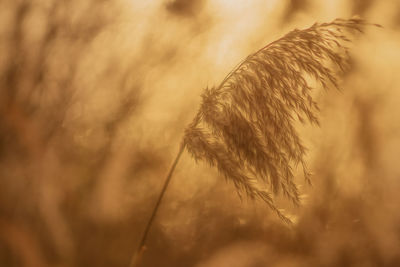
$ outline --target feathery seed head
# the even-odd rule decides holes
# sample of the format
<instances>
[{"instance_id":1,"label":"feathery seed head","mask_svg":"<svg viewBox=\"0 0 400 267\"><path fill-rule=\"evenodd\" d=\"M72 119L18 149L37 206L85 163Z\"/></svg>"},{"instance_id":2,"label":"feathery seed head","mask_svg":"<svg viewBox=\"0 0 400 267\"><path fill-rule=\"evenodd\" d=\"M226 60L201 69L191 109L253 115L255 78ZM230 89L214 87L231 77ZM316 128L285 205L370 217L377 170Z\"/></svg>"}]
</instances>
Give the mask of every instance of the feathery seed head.
<instances>
[{"instance_id":1,"label":"feathery seed head","mask_svg":"<svg viewBox=\"0 0 400 267\"><path fill-rule=\"evenodd\" d=\"M348 34L360 30L365 23L362 19L354 18L349 20L337 19L330 23L316 24L307 29L291 31L285 36L250 55L236 68L230 73L218 87L206 88L202 96L202 103L196 117L186 130L183 143L196 160L204 160L212 166L216 166L226 179L233 182L239 192L244 191L249 197L263 200L286 222L291 221L277 209L266 186L276 194L281 192L297 206L300 202L298 187L294 181L293 168L299 165L303 168L305 180L310 183L310 175L306 167L305 156L306 150L294 125L295 120L305 123L319 124L317 116L319 108L312 95L312 86L309 81L311 77L327 89L331 84L338 89L337 73L345 70L348 62L348 49L345 43L349 41Z\"/></svg>"}]
</instances>

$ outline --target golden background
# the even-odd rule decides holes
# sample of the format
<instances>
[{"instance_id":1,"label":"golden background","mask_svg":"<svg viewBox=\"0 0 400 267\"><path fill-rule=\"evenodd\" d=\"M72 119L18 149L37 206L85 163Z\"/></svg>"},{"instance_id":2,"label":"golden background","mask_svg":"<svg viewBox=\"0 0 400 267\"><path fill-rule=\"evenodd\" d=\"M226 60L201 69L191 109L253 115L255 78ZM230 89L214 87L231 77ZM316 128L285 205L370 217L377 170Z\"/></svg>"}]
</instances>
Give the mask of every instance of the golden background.
<instances>
[{"instance_id":1,"label":"golden background","mask_svg":"<svg viewBox=\"0 0 400 267\"><path fill-rule=\"evenodd\" d=\"M301 187L306 202L299 208L292 208L283 198L278 204L293 215L294 227L285 226L263 203L239 199L232 184L226 182L216 170L192 159L185 153L177 168L150 232L140 266L250 267L265 266L400 266L400 170L399 163L400 141L400 0L348 0L328 1L306 0L177 0L173 1L99 0L1 0L0 5L0 266L128 266L161 188L167 171L177 151L185 128L195 114L204 88L218 84L235 65L248 55L295 28L307 28L315 22L328 22L338 17L347 18L357 15L384 28L367 27L364 34L355 38L351 46L351 67L341 79L341 91L315 91L321 110L321 128L300 126L300 131L309 149L308 162L313 174L314 187Z\"/></svg>"}]
</instances>

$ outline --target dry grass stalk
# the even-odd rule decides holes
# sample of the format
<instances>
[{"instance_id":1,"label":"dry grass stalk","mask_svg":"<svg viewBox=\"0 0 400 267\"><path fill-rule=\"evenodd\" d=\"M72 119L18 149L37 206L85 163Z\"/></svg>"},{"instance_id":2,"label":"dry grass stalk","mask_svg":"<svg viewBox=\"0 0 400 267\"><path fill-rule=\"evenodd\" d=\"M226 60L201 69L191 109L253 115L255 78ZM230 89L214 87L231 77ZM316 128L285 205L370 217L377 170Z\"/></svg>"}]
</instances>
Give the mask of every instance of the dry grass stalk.
<instances>
[{"instance_id":1,"label":"dry grass stalk","mask_svg":"<svg viewBox=\"0 0 400 267\"><path fill-rule=\"evenodd\" d=\"M350 41L348 37L349 33L362 31L362 26L366 24L363 20L356 18L347 20L337 19L330 23L316 24L304 30L294 30L278 40L250 55L224 79L218 87L207 88L203 94L201 106L193 121L186 130L183 143L195 160L205 160L212 166L216 166L221 174L229 181L233 182L239 193L244 192L251 198L264 200L276 214L287 223L291 221L275 206L271 192L275 194L281 192L295 204L299 206L299 191L294 179L293 168L300 165L304 172L304 179L310 184L310 174L307 169L305 159L306 150L294 125L296 120L305 123L319 124L317 116L319 108L312 96L313 88L309 81L311 77L318 82L326 89L331 86L338 87L337 73L345 70L348 60L348 48L345 44Z\"/></svg>"},{"instance_id":2,"label":"dry grass stalk","mask_svg":"<svg viewBox=\"0 0 400 267\"><path fill-rule=\"evenodd\" d=\"M276 194L281 192L295 204L299 205L300 200L298 187L294 181L293 168L299 165L303 168L305 180L310 183L310 174L307 170L305 159L306 150L294 125L296 120L305 123L319 124L317 116L319 109L311 93L313 88L309 81L311 78L320 83L323 88L327 89L331 86L338 88L337 72L343 72L348 64L348 48L345 43L350 43L349 34L362 31L362 27L368 24L359 18L347 19L337 19L330 23L316 24L304 30L294 30L249 56L227 75L218 87L207 88L203 94L200 108L193 121L187 128L178 154L171 168L145 230L137 251L132 258L130 267L137 265L149 231L178 161L185 147L196 161L202 160L218 168L219 172L229 181L233 182L240 196L243 191L249 198L262 200L284 221L290 225L291 220L275 205L272 192Z\"/></svg>"}]
</instances>

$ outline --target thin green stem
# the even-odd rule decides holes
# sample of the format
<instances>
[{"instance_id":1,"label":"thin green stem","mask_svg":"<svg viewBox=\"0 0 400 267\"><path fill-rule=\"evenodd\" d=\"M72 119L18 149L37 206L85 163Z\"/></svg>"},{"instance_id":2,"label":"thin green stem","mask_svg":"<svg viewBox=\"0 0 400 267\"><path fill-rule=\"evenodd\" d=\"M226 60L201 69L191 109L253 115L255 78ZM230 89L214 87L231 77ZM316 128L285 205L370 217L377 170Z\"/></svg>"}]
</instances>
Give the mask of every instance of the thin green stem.
<instances>
[{"instance_id":1,"label":"thin green stem","mask_svg":"<svg viewBox=\"0 0 400 267\"><path fill-rule=\"evenodd\" d=\"M152 225L163 198L171 179L176 166L183 152L185 147L185 143L181 143L180 149L173 163L165 180L164 184L157 201L155 205L151 215L144 231L143 234L142 238L137 249L132 256L131 261L129 266L131 267L135 267L139 264L140 260L141 257L144 251L145 243L150 229Z\"/></svg>"}]
</instances>

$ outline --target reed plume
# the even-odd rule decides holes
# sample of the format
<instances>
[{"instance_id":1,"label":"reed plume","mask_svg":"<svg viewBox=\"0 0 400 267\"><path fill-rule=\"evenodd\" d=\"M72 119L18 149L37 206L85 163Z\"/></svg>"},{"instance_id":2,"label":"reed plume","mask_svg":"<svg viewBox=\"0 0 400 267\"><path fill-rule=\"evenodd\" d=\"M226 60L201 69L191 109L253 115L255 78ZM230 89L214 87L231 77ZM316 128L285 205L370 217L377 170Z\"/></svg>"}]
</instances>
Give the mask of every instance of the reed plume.
<instances>
[{"instance_id":1,"label":"reed plume","mask_svg":"<svg viewBox=\"0 0 400 267\"><path fill-rule=\"evenodd\" d=\"M137 256L144 245L149 230L178 161L185 148L196 161L202 160L218 168L219 172L229 181L233 182L239 194L244 193L250 198L263 200L286 224L292 222L274 203L273 196L281 193L296 205L300 202L298 186L295 182L293 170L300 165L303 170L305 181L311 183L305 160L306 149L295 126L296 121L318 125L318 105L312 96L313 80L323 88L338 87L338 74L346 69L349 57L347 44L351 33L362 32L362 27L368 23L358 18L351 19L337 19L329 23L317 23L306 29L294 30L250 55L228 74L219 86L205 89L202 95L202 103L192 123L186 128L181 147L167 178L145 231L137 253L132 260L132 267L137 260Z\"/></svg>"},{"instance_id":2,"label":"reed plume","mask_svg":"<svg viewBox=\"0 0 400 267\"><path fill-rule=\"evenodd\" d=\"M293 169L299 164L303 170L306 182L311 183L305 160L306 149L294 125L296 120L304 123L319 124L318 115L319 108L312 95L313 87L310 81L311 77L326 89L332 86L338 88L338 73L343 72L348 64L348 33L356 31L361 32L365 21L356 18L346 20L337 19L330 23L316 24L305 30L294 30L249 56L225 78L219 86L206 89L202 95L202 103L193 121L186 129L183 143L195 160L203 160L212 166L216 166L221 174L235 185L239 194L244 191L251 199L261 199L286 222L291 221L275 206L272 195L281 192L296 205L299 205L299 191L294 179Z\"/></svg>"}]
</instances>

